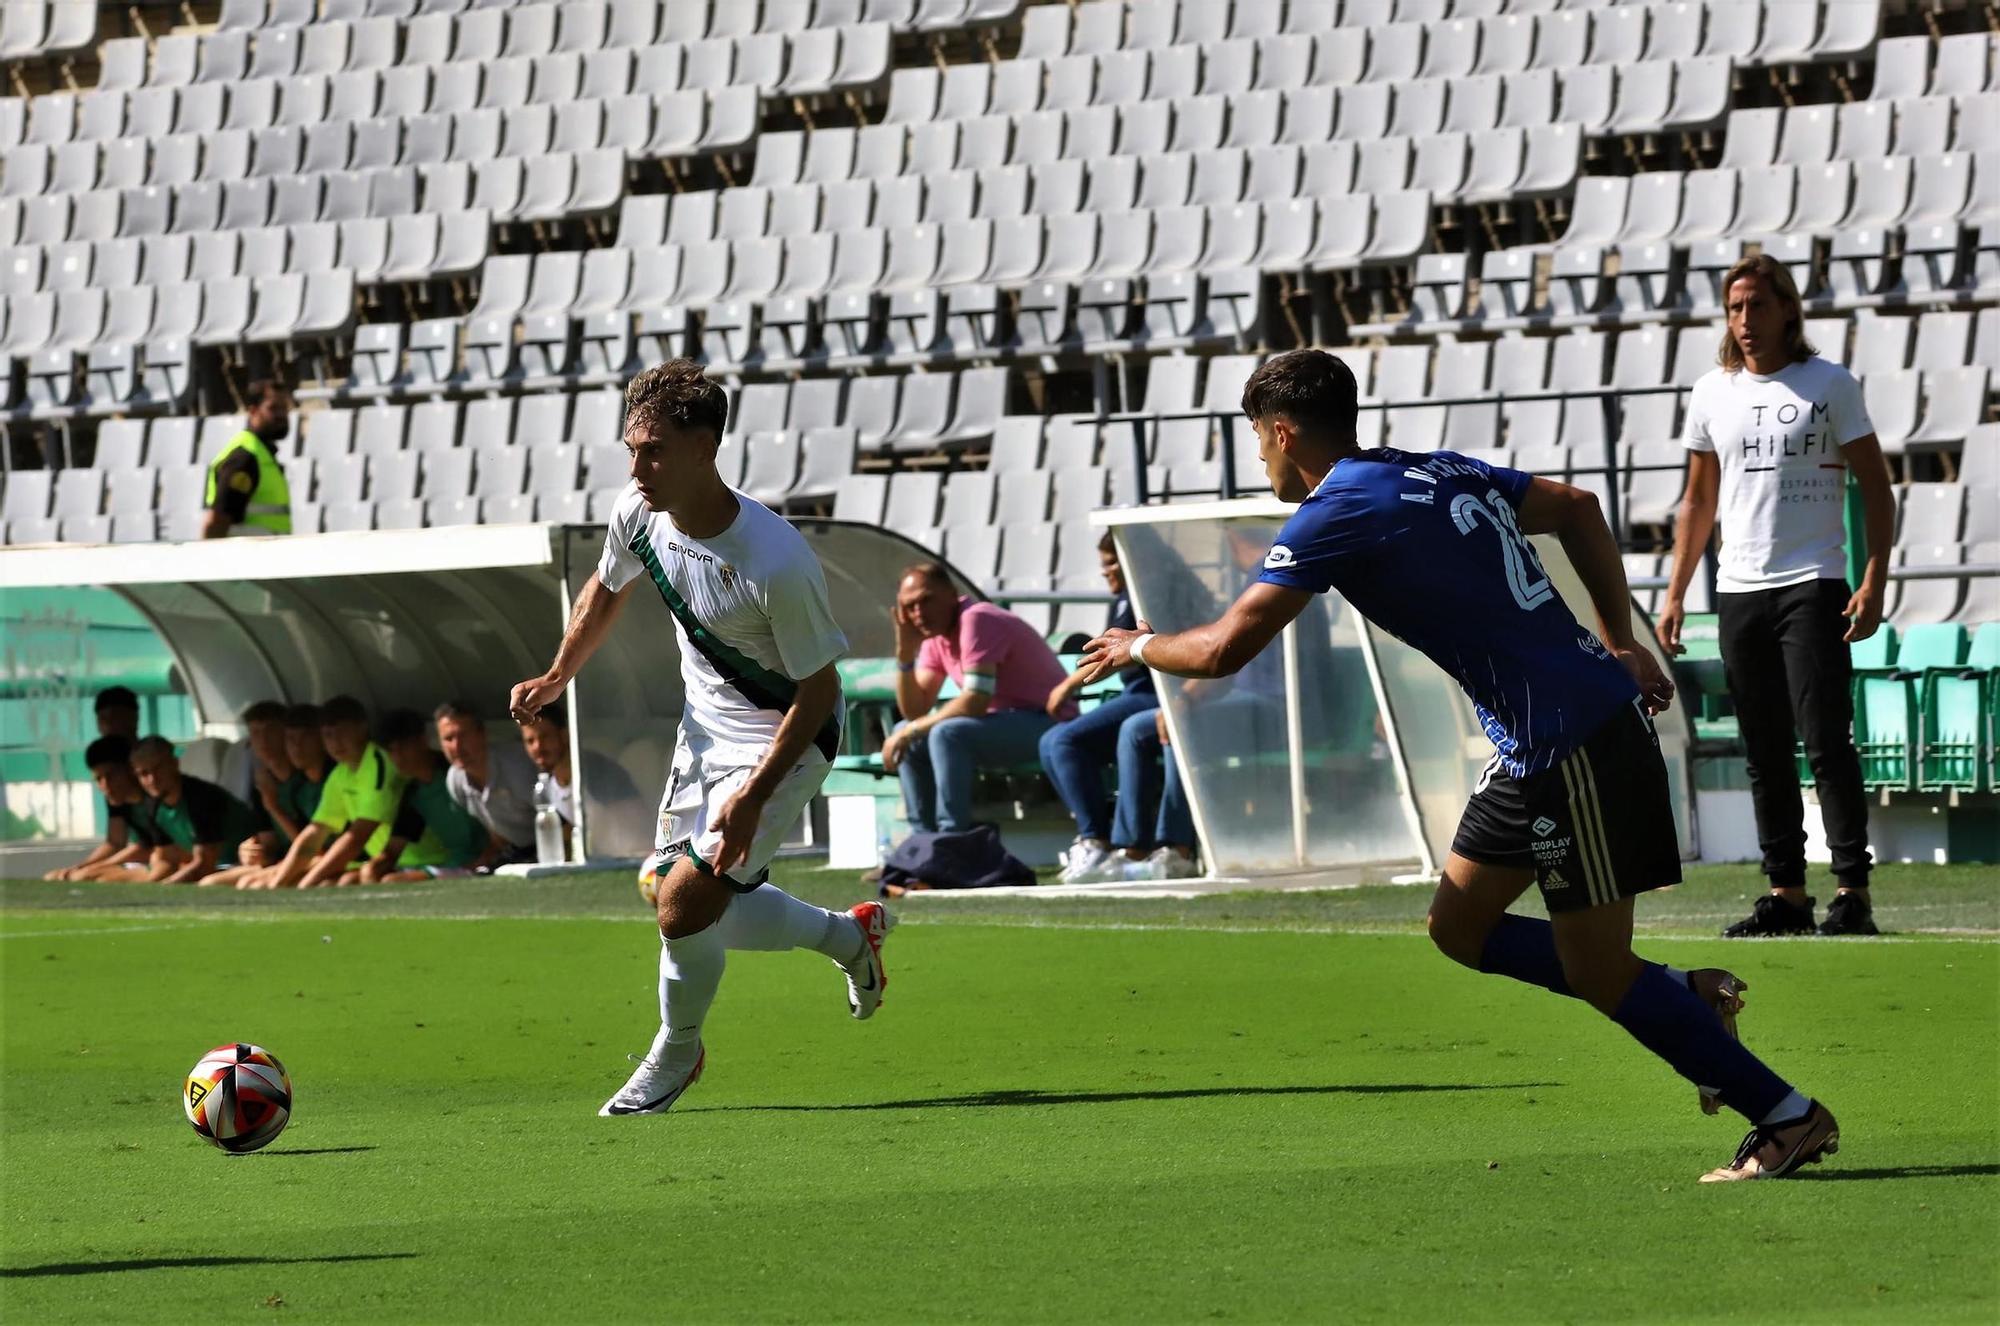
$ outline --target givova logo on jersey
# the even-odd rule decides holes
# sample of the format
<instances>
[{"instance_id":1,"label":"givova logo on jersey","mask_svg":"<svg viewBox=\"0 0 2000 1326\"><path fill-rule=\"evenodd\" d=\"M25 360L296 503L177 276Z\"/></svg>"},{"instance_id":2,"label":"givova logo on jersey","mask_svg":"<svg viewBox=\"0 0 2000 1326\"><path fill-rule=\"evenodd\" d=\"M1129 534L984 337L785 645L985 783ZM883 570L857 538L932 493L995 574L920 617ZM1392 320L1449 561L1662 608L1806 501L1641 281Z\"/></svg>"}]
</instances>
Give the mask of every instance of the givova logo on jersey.
<instances>
[{"instance_id":1,"label":"givova logo on jersey","mask_svg":"<svg viewBox=\"0 0 2000 1326\"><path fill-rule=\"evenodd\" d=\"M1552 866L1564 860L1570 853L1572 839L1571 835L1552 836L1560 824L1547 816L1540 816L1535 819L1530 827L1535 836L1530 845L1531 852L1538 866Z\"/></svg>"}]
</instances>

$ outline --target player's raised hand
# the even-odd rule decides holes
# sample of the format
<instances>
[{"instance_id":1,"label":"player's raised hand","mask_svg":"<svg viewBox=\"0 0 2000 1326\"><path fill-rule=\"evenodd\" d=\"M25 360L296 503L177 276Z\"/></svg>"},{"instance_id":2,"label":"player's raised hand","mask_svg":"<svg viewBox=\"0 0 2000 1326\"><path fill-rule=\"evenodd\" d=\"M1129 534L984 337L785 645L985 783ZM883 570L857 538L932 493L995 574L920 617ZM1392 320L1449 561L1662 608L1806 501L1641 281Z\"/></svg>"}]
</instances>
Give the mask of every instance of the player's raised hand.
<instances>
[{"instance_id":1,"label":"player's raised hand","mask_svg":"<svg viewBox=\"0 0 2000 1326\"><path fill-rule=\"evenodd\" d=\"M1079 671L1083 673L1084 685L1093 684L1130 665L1130 644L1141 636L1154 633L1148 622L1140 621L1135 630L1111 628L1087 644L1080 660Z\"/></svg>"},{"instance_id":2,"label":"player's raised hand","mask_svg":"<svg viewBox=\"0 0 2000 1326\"><path fill-rule=\"evenodd\" d=\"M720 838L712 865L716 874L721 875L748 858L765 803L765 797L746 785L730 795L717 815L713 826Z\"/></svg>"},{"instance_id":3,"label":"player's raised hand","mask_svg":"<svg viewBox=\"0 0 2000 1326\"><path fill-rule=\"evenodd\" d=\"M524 724L532 722L539 716L541 709L558 697L563 689L564 682L545 674L516 684L510 693L509 712L514 721Z\"/></svg>"},{"instance_id":4,"label":"player's raised hand","mask_svg":"<svg viewBox=\"0 0 2000 1326\"><path fill-rule=\"evenodd\" d=\"M1675 685L1651 652L1635 644L1624 648L1612 647L1611 652L1627 670L1639 687L1642 700L1649 715L1657 715L1670 707L1675 693Z\"/></svg>"}]
</instances>

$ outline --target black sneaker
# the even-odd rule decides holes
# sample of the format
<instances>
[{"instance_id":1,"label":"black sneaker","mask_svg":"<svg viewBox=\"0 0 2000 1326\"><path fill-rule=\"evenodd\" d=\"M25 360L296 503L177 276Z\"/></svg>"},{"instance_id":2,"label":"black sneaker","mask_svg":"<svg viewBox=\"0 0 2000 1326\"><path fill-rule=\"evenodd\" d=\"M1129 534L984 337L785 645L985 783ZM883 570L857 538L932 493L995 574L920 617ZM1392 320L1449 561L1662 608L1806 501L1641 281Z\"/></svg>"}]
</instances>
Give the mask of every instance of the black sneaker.
<instances>
[{"instance_id":1,"label":"black sneaker","mask_svg":"<svg viewBox=\"0 0 2000 1326\"><path fill-rule=\"evenodd\" d=\"M1791 903L1774 893L1767 893L1756 900L1750 916L1723 930L1723 936L1733 938L1814 934L1814 898L1808 897L1803 907Z\"/></svg>"},{"instance_id":2,"label":"black sneaker","mask_svg":"<svg viewBox=\"0 0 2000 1326\"><path fill-rule=\"evenodd\" d=\"M1874 936L1880 933L1872 917L1872 905L1866 892L1855 891L1837 894L1830 903L1825 921L1818 927L1818 933L1825 936Z\"/></svg>"}]
</instances>

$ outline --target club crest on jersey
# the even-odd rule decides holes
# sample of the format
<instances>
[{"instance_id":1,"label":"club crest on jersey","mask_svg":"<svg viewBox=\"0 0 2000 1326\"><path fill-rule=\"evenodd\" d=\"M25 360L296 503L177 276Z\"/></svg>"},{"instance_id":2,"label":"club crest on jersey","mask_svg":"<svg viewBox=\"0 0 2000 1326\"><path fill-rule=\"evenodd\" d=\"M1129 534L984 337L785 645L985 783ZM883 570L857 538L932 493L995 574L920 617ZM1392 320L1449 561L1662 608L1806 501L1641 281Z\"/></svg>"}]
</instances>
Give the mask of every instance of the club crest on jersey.
<instances>
[{"instance_id":1,"label":"club crest on jersey","mask_svg":"<svg viewBox=\"0 0 2000 1326\"><path fill-rule=\"evenodd\" d=\"M725 592L733 592L735 587L738 574L737 569L727 563L720 563L719 572L722 586Z\"/></svg>"},{"instance_id":2,"label":"club crest on jersey","mask_svg":"<svg viewBox=\"0 0 2000 1326\"><path fill-rule=\"evenodd\" d=\"M1295 555L1287 545L1277 544L1272 546L1264 562L1265 569L1281 569L1295 566Z\"/></svg>"}]
</instances>

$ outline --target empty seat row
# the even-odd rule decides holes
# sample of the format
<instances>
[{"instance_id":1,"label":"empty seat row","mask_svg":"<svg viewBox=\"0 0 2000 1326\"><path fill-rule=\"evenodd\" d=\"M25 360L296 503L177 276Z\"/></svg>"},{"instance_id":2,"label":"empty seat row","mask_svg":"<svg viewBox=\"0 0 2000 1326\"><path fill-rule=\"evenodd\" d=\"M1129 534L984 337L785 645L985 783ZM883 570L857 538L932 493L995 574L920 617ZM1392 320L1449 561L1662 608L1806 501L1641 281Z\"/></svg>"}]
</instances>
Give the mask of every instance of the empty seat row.
<instances>
[{"instance_id":1,"label":"empty seat row","mask_svg":"<svg viewBox=\"0 0 2000 1326\"><path fill-rule=\"evenodd\" d=\"M76 3L72 0L8 0L0 9L0 61L19 61L67 54L87 49L96 43L98 32L98 6L93 3Z\"/></svg>"},{"instance_id":2,"label":"empty seat row","mask_svg":"<svg viewBox=\"0 0 2000 1326\"><path fill-rule=\"evenodd\" d=\"M240 275L315 274L343 268L353 272L358 283L417 280L475 272L487 256L491 219L481 211L439 216L432 214L242 230L226 230L50 245L18 244L0 263L0 296L91 287L116 293L131 287L160 286Z\"/></svg>"},{"instance_id":3,"label":"empty seat row","mask_svg":"<svg viewBox=\"0 0 2000 1326\"><path fill-rule=\"evenodd\" d=\"M1703 60L1577 70L1559 80L1551 74L1276 90L1200 96L1165 102L992 114L962 120L940 119L764 136L753 182L768 185L914 174L1048 162L1287 144L1310 147L1336 139L1355 141L1571 124L1588 133L1634 133L1703 126L1721 118L1728 108L1730 67L1726 61Z\"/></svg>"},{"instance_id":4,"label":"empty seat row","mask_svg":"<svg viewBox=\"0 0 2000 1326\"><path fill-rule=\"evenodd\" d=\"M452 162L480 163L496 157L536 158L554 154L583 155L610 148L634 158L653 154L655 124L650 101L642 96L607 102L584 100L563 105L378 119L364 122L328 121L307 128L284 126L256 131L225 130L211 135L191 133L45 146L29 144L9 149L1 163L0 196L17 197L187 185L199 181L227 182ZM690 126L676 119L659 145L669 153L677 151ZM699 147L704 128L697 122L693 147Z\"/></svg>"},{"instance_id":5,"label":"empty seat row","mask_svg":"<svg viewBox=\"0 0 2000 1326\"><path fill-rule=\"evenodd\" d=\"M381 20L336 21L256 32L225 28L208 34L118 39L103 44L99 89L112 92L141 87L181 87L390 69L433 70L436 76L501 86L486 104L515 105L527 100L537 60L578 68L608 32L588 22L592 8L533 4L417 17L401 27ZM888 75L891 28L877 23L682 41L664 37L609 53L632 56L634 87L651 92L743 86L771 93L806 95L876 81ZM558 15L586 16L566 40L558 28Z\"/></svg>"},{"instance_id":6,"label":"empty seat row","mask_svg":"<svg viewBox=\"0 0 2000 1326\"><path fill-rule=\"evenodd\" d=\"M332 121L366 122L375 119L566 106L579 101L615 102L620 117L632 116L640 105L622 100L629 95L660 99L673 119L685 119L705 102L718 102L733 108L757 101L756 88L680 89L666 76L641 77L628 51L582 60L561 56L483 70L479 66L413 67L160 88L44 94L31 99L0 98L0 147L112 141L129 135L248 133L275 127L307 128Z\"/></svg>"},{"instance_id":7,"label":"empty seat row","mask_svg":"<svg viewBox=\"0 0 2000 1326\"><path fill-rule=\"evenodd\" d=\"M1721 166L1746 169L1774 165L1812 166L1835 160L1862 162L1891 154L1915 156L1990 150L2000 146L2000 92L1960 96L1913 97L1891 101L1861 101L1842 104L1735 110L1729 117Z\"/></svg>"},{"instance_id":8,"label":"empty seat row","mask_svg":"<svg viewBox=\"0 0 2000 1326\"><path fill-rule=\"evenodd\" d=\"M1926 95L1965 95L2000 89L2000 33L1976 32L1935 38L1926 35L1892 38L1880 42L1876 49L1871 99L1880 100Z\"/></svg>"},{"instance_id":9,"label":"empty seat row","mask_svg":"<svg viewBox=\"0 0 2000 1326\"><path fill-rule=\"evenodd\" d=\"M80 354L95 345L133 345L146 340L184 338L201 345L280 341L300 337L341 335L352 325L355 302L354 273L338 269L309 275L295 273L261 277L236 276L157 287L139 287L117 290L85 289L11 296L0 302L0 355L24 359L39 353ZM50 371L61 365L63 378L70 376L65 360L52 360Z\"/></svg>"},{"instance_id":10,"label":"empty seat row","mask_svg":"<svg viewBox=\"0 0 2000 1326\"><path fill-rule=\"evenodd\" d=\"M483 161L241 180L18 199L0 198L0 233L13 232L13 242L43 245L265 227L483 211L491 221L547 220L605 212L617 205L625 189L625 158L615 149L580 154L555 153L529 158L502 158Z\"/></svg>"},{"instance_id":11,"label":"empty seat row","mask_svg":"<svg viewBox=\"0 0 2000 1326\"><path fill-rule=\"evenodd\" d=\"M1796 234L1827 236L1843 231L2000 219L2000 150L1918 157L1880 156L1864 161L1838 161L1810 167L1775 166L1688 172L1659 171L1630 176L1600 176L1579 181L1565 244L1641 243L1667 241L1683 244L1724 237Z\"/></svg>"},{"instance_id":12,"label":"empty seat row","mask_svg":"<svg viewBox=\"0 0 2000 1326\"><path fill-rule=\"evenodd\" d=\"M1752 248L1743 240L1714 240L1680 247L1670 243L1563 245L1550 249L1492 249L1476 260L1462 254L1432 253L1418 257L1409 312L1386 323L1357 324L1355 336L1423 334L1544 327L1632 325L1668 320L1703 320L1722 316L1723 277ZM1828 244L1808 234L1760 236L1754 243L1788 266L1809 310L1841 310L1967 298L2000 299L2000 222L1971 231L1950 223L1912 227L1905 231L1858 230L1841 232Z\"/></svg>"},{"instance_id":13,"label":"empty seat row","mask_svg":"<svg viewBox=\"0 0 2000 1326\"><path fill-rule=\"evenodd\" d=\"M1340 37L1362 47L1360 67L1393 73L1428 61L1507 68L1612 64L1713 53L1768 63L1846 56L1873 45L1879 20L1876 4L1834 0L1823 8L1812 0L1787 0L1773 4L1681 3L1584 8L1502 14L1498 4L1451 4L1442 0L1290 0L1289 4L1220 3L1215 0L1094 0L1077 6L1031 7L1024 16L1021 55L1038 58L1146 51L1280 39L1286 34L1319 34L1338 27Z\"/></svg>"}]
</instances>

